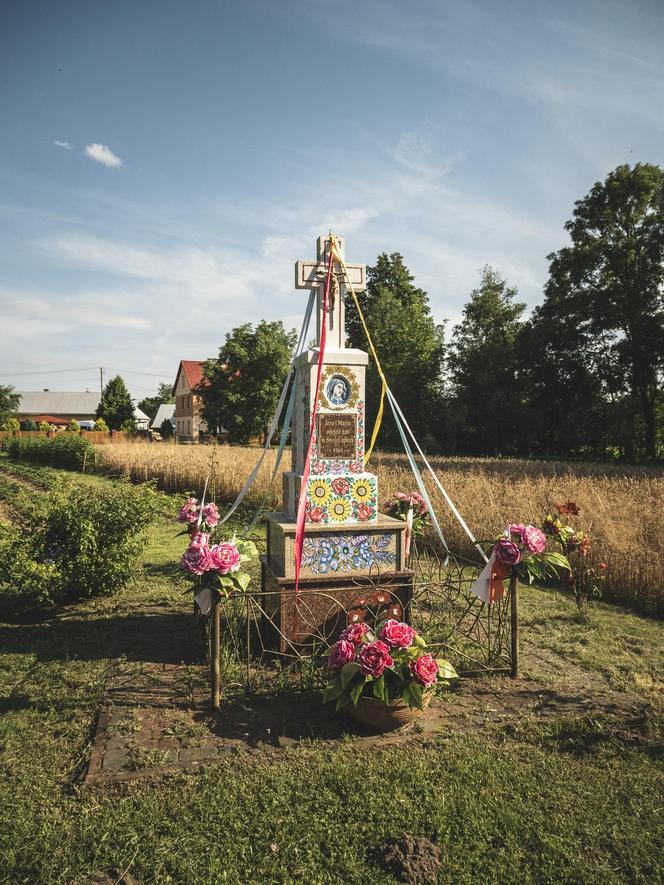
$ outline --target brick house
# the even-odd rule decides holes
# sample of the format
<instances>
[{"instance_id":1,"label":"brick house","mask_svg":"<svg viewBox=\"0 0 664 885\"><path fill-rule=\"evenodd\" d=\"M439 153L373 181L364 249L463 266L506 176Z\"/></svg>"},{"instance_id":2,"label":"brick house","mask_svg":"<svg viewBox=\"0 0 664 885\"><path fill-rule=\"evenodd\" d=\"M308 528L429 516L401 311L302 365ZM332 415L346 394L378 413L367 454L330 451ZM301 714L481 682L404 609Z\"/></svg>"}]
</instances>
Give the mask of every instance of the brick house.
<instances>
[{"instance_id":1,"label":"brick house","mask_svg":"<svg viewBox=\"0 0 664 885\"><path fill-rule=\"evenodd\" d=\"M202 404L200 395L194 392L203 379L202 367L204 361L181 360L179 366L174 385L175 407L174 415L176 436L179 441L197 442L201 439L201 434L207 432L207 426L201 415Z\"/></svg>"}]
</instances>

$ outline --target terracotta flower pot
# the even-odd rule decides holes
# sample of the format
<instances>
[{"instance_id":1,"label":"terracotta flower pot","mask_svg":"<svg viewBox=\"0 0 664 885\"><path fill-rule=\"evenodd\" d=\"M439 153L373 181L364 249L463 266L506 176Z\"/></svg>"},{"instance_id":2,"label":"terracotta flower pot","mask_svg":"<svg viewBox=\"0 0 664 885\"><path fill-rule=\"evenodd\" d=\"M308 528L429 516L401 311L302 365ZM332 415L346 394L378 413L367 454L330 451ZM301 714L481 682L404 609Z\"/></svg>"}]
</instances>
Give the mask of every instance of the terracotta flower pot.
<instances>
[{"instance_id":1,"label":"terracotta flower pot","mask_svg":"<svg viewBox=\"0 0 664 885\"><path fill-rule=\"evenodd\" d=\"M394 730L404 726L420 717L423 711L409 706L401 699L395 700L386 705L377 698L361 696L358 701L357 706L350 704L343 708L346 714L357 721L379 732L385 732ZM432 691L425 691L423 698L423 708L427 709L432 697Z\"/></svg>"}]
</instances>

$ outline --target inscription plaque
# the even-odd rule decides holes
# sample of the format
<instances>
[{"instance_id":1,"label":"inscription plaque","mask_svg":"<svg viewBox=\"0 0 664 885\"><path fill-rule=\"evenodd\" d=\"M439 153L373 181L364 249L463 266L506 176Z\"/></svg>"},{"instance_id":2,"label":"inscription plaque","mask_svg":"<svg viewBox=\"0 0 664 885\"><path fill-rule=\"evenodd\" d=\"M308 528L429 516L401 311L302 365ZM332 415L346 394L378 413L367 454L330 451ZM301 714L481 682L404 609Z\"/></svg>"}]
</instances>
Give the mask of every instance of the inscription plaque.
<instances>
[{"instance_id":1,"label":"inscription plaque","mask_svg":"<svg viewBox=\"0 0 664 885\"><path fill-rule=\"evenodd\" d=\"M355 460L357 456L356 441L357 428L355 414L319 414L318 431L319 459L344 459Z\"/></svg>"}]
</instances>

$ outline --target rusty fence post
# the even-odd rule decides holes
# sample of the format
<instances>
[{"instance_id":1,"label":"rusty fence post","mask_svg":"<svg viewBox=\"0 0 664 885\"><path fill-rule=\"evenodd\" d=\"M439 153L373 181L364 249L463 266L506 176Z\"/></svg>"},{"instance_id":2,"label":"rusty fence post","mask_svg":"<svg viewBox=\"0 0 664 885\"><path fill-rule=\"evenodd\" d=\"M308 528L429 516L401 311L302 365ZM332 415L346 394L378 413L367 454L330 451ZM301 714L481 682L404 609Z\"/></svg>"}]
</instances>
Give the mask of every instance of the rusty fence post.
<instances>
[{"instance_id":1,"label":"rusty fence post","mask_svg":"<svg viewBox=\"0 0 664 885\"><path fill-rule=\"evenodd\" d=\"M221 694L220 653L220 631L221 609L219 595L216 590L212 590L211 627L211 705L214 710L219 710L220 706Z\"/></svg>"},{"instance_id":2,"label":"rusty fence post","mask_svg":"<svg viewBox=\"0 0 664 885\"><path fill-rule=\"evenodd\" d=\"M519 629L518 606L518 578L514 573L510 580L509 590L510 594L510 625L511 647L511 678L518 678L519 674Z\"/></svg>"}]
</instances>

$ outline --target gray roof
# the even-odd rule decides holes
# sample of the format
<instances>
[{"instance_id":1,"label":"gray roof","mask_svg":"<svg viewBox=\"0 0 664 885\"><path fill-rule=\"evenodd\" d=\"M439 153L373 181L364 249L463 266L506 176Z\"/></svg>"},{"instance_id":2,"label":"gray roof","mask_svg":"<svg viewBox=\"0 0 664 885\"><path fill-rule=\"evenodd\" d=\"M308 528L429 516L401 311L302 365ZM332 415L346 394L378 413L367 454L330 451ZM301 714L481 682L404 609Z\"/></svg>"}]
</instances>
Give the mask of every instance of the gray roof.
<instances>
[{"instance_id":1,"label":"gray roof","mask_svg":"<svg viewBox=\"0 0 664 885\"><path fill-rule=\"evenodd\" d=\"M170 419L173 424L174 422L173 418L175 409L175 404L161 404L151 425L152 430L153 429L159 430L164 420Z\"/></svg>"},{"instance_id":2,"label":"gray roof","mask_svg":"<svg viewBox=\"0 0 664 885\"><path fill-rule=\"evenodd\" d=\"M45 414L57 417L61 415L84 414L94 415L100 401L100 392L80 392L68 391L62 392L50 391L34 391L18 392L21 397L17 413L28 415Z\"/></svg>"}]
</instances>

